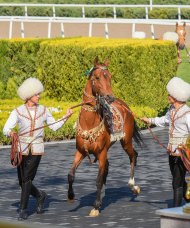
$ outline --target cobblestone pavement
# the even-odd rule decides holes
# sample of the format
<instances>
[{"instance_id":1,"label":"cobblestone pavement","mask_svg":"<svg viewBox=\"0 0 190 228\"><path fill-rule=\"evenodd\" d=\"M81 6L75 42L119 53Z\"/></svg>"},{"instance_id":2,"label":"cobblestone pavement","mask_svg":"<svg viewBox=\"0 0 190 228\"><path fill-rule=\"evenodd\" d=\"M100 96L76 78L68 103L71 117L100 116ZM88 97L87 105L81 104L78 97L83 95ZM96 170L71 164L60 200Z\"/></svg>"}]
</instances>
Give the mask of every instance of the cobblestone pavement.
<instances>
[{"instance_id":1,"label":"cobblestone pavement","mask_svg":"<svg viewBox=\"0 0 190 228\"><path fill-rule=\"evenodd\" d=\"M143 136L146 146L142 149L135 146L139 154L135 177L136 177L136 184L141 185L141 193L137 196L133 195L128 186L129 173L130 169L129 164L129 160L118 142L113 145L109 152L109 160L110 164L108 177L103 200L103 204L100 215L95 218L89 217L89 213L95 200L96 182L96 177L98 168L98 164L90 165L88 159L85 159L78 169L76 175L74 186L76 198L72 204L67 201L67 175L74 156L75 146L75 142L71 141L67 143L46 144L46 156L43 157L38 172L34 181L34 184L47 192L48 196L45 205L45 213L41 215L35 214L35 200L31 198L29 204L29 217L27 221L22 222L25 226L42 227L81 227L89 227L146 228L156 228L160 227L160 218L154 211L164 208L171 207L172 199L171 178L168 163L168 159L165 150L156 143L149 132L143 132ZM20 192L17 181L16 169L11 166L9 160L9 153L10 149L3 147L0 151L0 220L3 221L17 223L17 212L19 204ZM167 129L159 130L154 132L162 143L167 144Z\"/></svg>"}]
</instances>

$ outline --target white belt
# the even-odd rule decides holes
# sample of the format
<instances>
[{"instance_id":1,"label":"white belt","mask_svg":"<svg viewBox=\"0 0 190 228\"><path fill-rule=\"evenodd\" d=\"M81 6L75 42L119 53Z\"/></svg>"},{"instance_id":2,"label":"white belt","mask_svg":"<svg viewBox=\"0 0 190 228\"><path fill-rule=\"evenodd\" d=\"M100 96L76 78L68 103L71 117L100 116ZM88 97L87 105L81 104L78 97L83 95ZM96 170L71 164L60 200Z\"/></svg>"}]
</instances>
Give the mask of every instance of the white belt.
<instances>
[{"instance_id":1,"label":"white belt","mask_svg":"<svg viewBox=\"0 0 190 228\"><path fill-rule=\"evenodd\" d=\"M187 137L171 137L173 138L169 138L169 144L175 145L184 144L186 143Z\"/></svg>"},{"instance_id":2,"label":"white belt","mask_svg":"<svg viewBox=\"0 0 190 228\"><path fill-rule=\"evenodd\" d=\"M43 138L41 137L36 138L33 136L23 137L25 136L19 136L19 139L21 143L30 143L34 144L43 143Z\"/></svg>"}]
</instances>

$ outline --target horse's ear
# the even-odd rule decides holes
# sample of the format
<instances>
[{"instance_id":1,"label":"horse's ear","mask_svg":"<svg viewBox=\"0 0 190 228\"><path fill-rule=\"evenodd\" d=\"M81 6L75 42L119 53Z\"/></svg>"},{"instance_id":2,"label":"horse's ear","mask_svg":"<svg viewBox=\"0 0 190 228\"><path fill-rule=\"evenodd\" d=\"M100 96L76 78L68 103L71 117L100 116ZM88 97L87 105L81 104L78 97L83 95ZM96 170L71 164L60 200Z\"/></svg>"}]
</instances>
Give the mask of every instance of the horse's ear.
<instances>
[{"instance_id":1,"label":"horse's ear","mask_svg":"<svg viewBox=\"0 0 190 228\"><path fill-rule=\"evenodd\" d=\"M186 22L184 22L183 27L187 26L186 25Z\"/></svg>"},{"instance_id":2,"label":"horse's ear","mask_svg":"<svg viewBox=\"0 0 190 228\"><path fill-rule=\"evenodd\" d=\"M104 63L104 64L107 68L110 62L109 59L106 59Z\"/></svg>"},{"instance_id":3,"label":"horse's ear","mask_svg":"<svg viewBox=\"0 0 190 228\"><path fill-rule=\"evenodd\" d=\"M99 62L99 59L97 55L94 61L94 66L97 66Z\"/></svg>"},{"instance_id":4,"label":"horse's ear","mask_svg":"<svg viewBox=\"0 0 190 228\"><path fill-rule=\"evenodd\" d=\"M178 22L176 22L176 29L178 26Z\"/></svg>"}]
</instances>

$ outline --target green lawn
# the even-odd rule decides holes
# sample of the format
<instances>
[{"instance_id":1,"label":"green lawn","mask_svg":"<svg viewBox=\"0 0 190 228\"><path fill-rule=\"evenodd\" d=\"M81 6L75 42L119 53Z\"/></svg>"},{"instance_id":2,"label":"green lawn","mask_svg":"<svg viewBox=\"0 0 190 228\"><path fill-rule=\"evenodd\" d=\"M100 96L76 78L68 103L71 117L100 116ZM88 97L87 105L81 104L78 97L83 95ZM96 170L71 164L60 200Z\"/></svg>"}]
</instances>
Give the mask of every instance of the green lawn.
<instances>
[{"instance_id":1,"label":"green lawn","mask_svg":"<svg viewBox=\"0 0 190 228\"><path fill-rule=\"evenodd\" d=\"M182 62L183 63L179 64L177 72L177 75L176 76L180 77L186 81L186 82L190 83L190 66L189 59L187 55L187 51L186 50L182 50L184 51L181 51ZM190 51L190 48L188 48L188 51Z\"/></svg>"}]
</instances>

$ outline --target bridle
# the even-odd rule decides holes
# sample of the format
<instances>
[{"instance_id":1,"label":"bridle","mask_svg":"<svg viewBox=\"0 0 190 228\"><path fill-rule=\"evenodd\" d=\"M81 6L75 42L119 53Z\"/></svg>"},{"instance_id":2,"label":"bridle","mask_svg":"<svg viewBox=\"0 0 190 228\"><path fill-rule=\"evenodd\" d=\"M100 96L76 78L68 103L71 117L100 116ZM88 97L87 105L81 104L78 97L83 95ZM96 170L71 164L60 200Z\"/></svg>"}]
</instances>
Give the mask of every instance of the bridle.
<instances>
[{"instance_id":1,"label":"bridle","mask_svg":"<svg viewBox=\"0 0 190 228\"><path fill-rule=\"evenodd\" d=\"M96 66L92 68L91 69L89 73L89 77L90 75L91 77L90 81L91 80L92 91L93 95L94 93L96 98L97 97L99 96L95 90L95 85L94 87L95 83L95 77L98 77L99 79L99 76L95 76L94 73L95 70L100 69L102 71L108 70L107 66L102 65L104 66L99 65L101 66Z\"/></svg>"},{"instance_id":2,"label":"bridle","mask_svg":"<svg viewBox=\"0 0 190 228\"><path fill-rule=\"evenodd\" d=\"M95 83L96 77L100 78L98 77L100 76L96 76L94 75L94 71L98 69L100 69L102 71L108 70L107 66L96 66L92 67L88 73L88 75L90 78L91 85L92 89L92 94L94 95L88 94L84 89L83 93L86 97L93 100L93 101L97 104L93 106L92 104L88 104L88 105L81 107L87 111L95 112L99 110L99 105L100 97L104 97L102 96L101 96L96 92L95 87Z\"/></svg>"}]
</instances>

